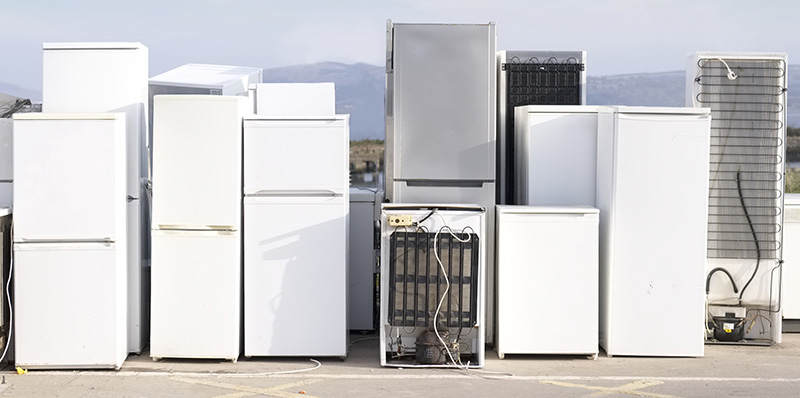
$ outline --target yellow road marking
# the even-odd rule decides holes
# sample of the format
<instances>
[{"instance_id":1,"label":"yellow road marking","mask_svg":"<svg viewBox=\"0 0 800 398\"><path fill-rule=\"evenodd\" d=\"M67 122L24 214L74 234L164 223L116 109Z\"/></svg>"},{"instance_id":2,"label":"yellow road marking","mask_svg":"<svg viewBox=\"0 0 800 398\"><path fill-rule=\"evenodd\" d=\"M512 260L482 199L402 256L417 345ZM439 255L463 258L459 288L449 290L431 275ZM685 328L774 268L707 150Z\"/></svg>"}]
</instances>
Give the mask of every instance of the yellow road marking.
<instances>
[{"instance_id":1,"label":"yellow road marking","mask_svg":"<svg viewBox=\"0 0 800 398\"><path fill-rule=\"evenodd\" d=\"M662 384L662 381L652 380L638 380L616 387L612 387L590 386L574 383L559 381L541 381L538 383L548 384L565 387L580 388L597 391L589 396L594 397L615 394L622 394L640 397L661 398L676 398L675 396L637 391L644 388Z\"/></svg>"},{"instance_id":2,"label":"yellow road marking","mask_svg":"<svg viewBox=\"0 0 800 398\"><path fill-rule=\"evenodd\" d=\"M294 392L281 391L286 389L306 385L320 380L306 380L299 382L280 385L268 388L263 388L219 382L203 379L180 377L172 377L169 379L186 383L201 385L236 391L239 392L216 397L219 398L237 398L255 395L263 395L284 398L297 398L298 394ZM302 396L308 398L318 398L304 393Z\"/></svg>"}]
</instances>

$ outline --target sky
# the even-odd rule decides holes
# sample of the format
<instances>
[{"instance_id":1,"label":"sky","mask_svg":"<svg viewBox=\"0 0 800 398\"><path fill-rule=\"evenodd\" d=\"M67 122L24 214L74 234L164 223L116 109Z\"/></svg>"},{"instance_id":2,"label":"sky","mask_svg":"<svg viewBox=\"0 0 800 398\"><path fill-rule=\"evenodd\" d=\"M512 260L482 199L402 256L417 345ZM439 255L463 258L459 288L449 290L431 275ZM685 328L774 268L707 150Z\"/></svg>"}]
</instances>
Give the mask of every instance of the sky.
<instances>
[{"instance_id":1,"label":"sky","mask_svg":"<svg viewBox=\"0 0 800 398\"><path fill-rule=\"evenodd\" d=\"M587 73L592 76L685 70L687 53L698 51L732 51L787 52L791 63L793 54L800 56L800 31L796 28L800 13L800 1L790 0L462 0L61 0L0 0L0 82L15 84L27 89L41 90L41 42L93 41L141 42L149 48L150 72L153 76L186 63L206 63L269 68L327 61L384 65L386 43L386 20L409 23L476 23L497 22L497 50L587 50Z\"/></svg>"}]
</instances>

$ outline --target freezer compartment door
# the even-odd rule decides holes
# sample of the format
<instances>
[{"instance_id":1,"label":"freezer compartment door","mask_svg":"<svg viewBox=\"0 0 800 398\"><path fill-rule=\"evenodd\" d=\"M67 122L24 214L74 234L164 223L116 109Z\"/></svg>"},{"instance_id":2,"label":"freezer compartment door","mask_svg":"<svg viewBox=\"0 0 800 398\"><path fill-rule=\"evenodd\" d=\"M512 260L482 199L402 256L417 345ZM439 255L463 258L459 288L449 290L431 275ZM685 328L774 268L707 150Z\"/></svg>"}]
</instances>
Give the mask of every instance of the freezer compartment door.
<instances>
[{"instance_id":1,"label":"freezer compartment door","mask_svg":"<svg viewBox=\"0 0 800 398\"><path fill-rule=\"evenodd\" d=\"M341 194L349 187L349 147L348 128L349 118L336 118L316 120L244 120L244 194L255 194L261 191L316 191L325 190Z\"/></svg>"},{"instance_id":2,"label":"freezer compartment door","mask_svg":"<svg viewBox=\"0 0 800 398\"><path fill-rule=\"evenodd\" d=\"M164 357L237 359L240 352L241 289L241 242L239 233L217 232L153 231L152 238L151 294L151 356L157 358Z\"/></svg>"},{"instance_id":3,"label":"freezer compartment door","mask_svg":"<svg viewBox=\"0 0 800 398\"><path fill-rule=\"evenodd\" d=\"M345 356L347 351L346 298L347 217L348 205L343 198L245 198L245 356Z\"/></svg>"},{"instance_id":4,"label":"freezer compartment door","mask_svg":"<svg viewBox=\"0 0 800 398\"><path fill-rule=\"evenodd\" d=\"M97 244L14 244L14 278L15 282L14 321L16 345L16 365L25 368L69 368L74 367L119 368L128 353L126 343L125 272L124 255L120 256L115 245Z\"/></svg>"},{"instance_id":5,"label":"freezer compartment door","mask_svg":"<svg viewBox=\"0 0 800 398\"><path fill-rule=\"evenodd\" d=\"M23 241L38 240L60 241L73 240L116 240L118 227L125 224L125 137L124 116L120 114L106 114L117 115L115 119L65 119L15 119L14 156L14 186L15 240Z\"/></svg>"}]
</instances>

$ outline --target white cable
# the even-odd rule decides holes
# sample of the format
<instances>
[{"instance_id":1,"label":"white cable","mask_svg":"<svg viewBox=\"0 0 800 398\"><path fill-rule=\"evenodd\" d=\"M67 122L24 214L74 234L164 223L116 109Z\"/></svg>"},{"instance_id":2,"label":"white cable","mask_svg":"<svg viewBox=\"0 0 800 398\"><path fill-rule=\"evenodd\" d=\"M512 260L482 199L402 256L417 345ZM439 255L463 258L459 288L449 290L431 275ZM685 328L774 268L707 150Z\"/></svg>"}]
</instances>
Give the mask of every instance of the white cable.
<instances>
[{"instance_id":1,"label":"white cable","mask_svg":"<svg viewBox=\"0 0 800 398\"><path fill-rule=\"evenodd\" d=\"M734 80L739 76L735 73L733 72L726 62L722 58L718 58L716 59L723 63L727 70L728 70L727 77L730 80Z\"/></svg>"},{"instance_id":2,"label":"white cable","mask_svg":"<svg viewBox=\"0 0 800 398\"><path fill-rule=\"evenodd\" d=\"M7 342L2 354L0 357L0 364L5 359L9 347L11 342L13 330L13 310L11 301L9 288L13 271L13 251L9 249L10 253L9 272L8 279L6 285L6 294L9 311L9 330ZM13 220L11 229L13 229Z\"/></svg>"},{"instance_id":3,"label":"white cable","mask_svg":"<svg viewBox=\"0 0 800 398\"><path fill-rule=\"evenodd\" d=\"M301 369L284 371L269 372L255 373L242 373L238 374L236 373L232 373L221 375L227 377L242 377L265 376L276 375L298 373L305 372L315 370L321 367L321 363L313 358L309 358L309 360L317 364L313 367Z\"/></svg>"}]
</instances>

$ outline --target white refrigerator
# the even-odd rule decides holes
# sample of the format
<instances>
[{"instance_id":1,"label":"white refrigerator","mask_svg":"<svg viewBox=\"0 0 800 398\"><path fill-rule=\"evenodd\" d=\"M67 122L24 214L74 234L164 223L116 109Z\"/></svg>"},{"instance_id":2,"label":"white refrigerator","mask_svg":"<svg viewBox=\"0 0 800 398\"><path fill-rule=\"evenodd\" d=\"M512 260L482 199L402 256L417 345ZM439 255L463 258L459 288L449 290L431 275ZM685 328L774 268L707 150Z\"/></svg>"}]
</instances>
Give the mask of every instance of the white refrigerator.
<instances>
[{"instance_id":1,"label":"white refrigerator","mask_svg":"<svg viewBox=\"0 0 800 398\"><path fill-rule=\"evenodd\" d=\"M785 263L781 280L782 284L783 305L784 331L800 332L800 296L800 253L800 193L785 194L783 216L784 220L783 241L787 243L783 248L783 259Z\"/></svg>"},{"instance_id":2,"label":"white refrigerator","mask_svg":"<svg viewBox=\"0 0 800 398\"><path fill-rule=\"evenodd\" d=\"M328 117L276 118L257 116L246 118L244 124L244 343L245 356L347 356L347 279L349 180L349 115L337 115Z\"/></svg>"},{"instance_id":3,"label":"white refrigerator","mask_svg":"<svg viewBox=\"0 0 800 398\"><path fill-rule=\"evenodd\" d=\"M598 353L599 273L598 261L599 239L599 218L597 209L589 207L543 206L508 206L497 205L497 281L498 297L496 350L501 359L507 354L586 354L596 358Z\"/></svg>"},{"instance_id":4,"label":"white refrigerator","mask_svg":"<svg viewBox=\"0 0 800 398\"><path fill-rule=\"evenodd\" d=\"M705 283L710 125L711 120L708 108L601 107L598 120L597 185L597 207L600 211L600 344L609 356L675 356L698 357L704 354Z\"/></svg>"},{"instance_id":5,"label":"white refrigerator","mask_svg":"<svg viewBox=\"0 0 800 398\"><path fill-rule=\"evenodd\" d=\"M11 206L13 194L13 158L12 143L13 121L9 118L0 118L0 206Z\"/></svg>"},{"instance_id":6,"label":"white refrigerator","mask_svg":"<svg viewBox=\"0 0 800 398\"><path fill-rule=\"evenodd\" d=\"M63 114L19 113L14 115L14 203L14 332L16 365L23 368L119 368L127 356L127 277L126 264L125 115L121 113L101 114Z\"/></svg>"},{"instance_id":7,"label":"white refrigerator","mask_svg":"<svg viewBox=\"0 0 800 398\"><path fill-rule=\"evenodd\" d=\"M151 299L152 307L150 355L154 358L219 358L236 361L240 353L241 295L242 141L242 117L248 110L246 98L225 96L163 95L154 98L154 142Z\"/></svg>"},{"instance_id":8,"label":"white refrigerator","mask_svg":"<svg viewBox=\"0 0 800 398\"><path fill-rule=\"evenodd\" d=\"M149 49L138 42L66 42L62 43L43 43L43 69L42 112L125 112L126 127L128 220L128 326L129 352L140 353L147 342L149 330L148 300L146 294L149 282L145 279L147 263L143 259L148 258L149 236L147 224L151 210L141 204L141 194L149 176L145 138L147 134L147 102Z\"/></svg>"}]
</instances>

